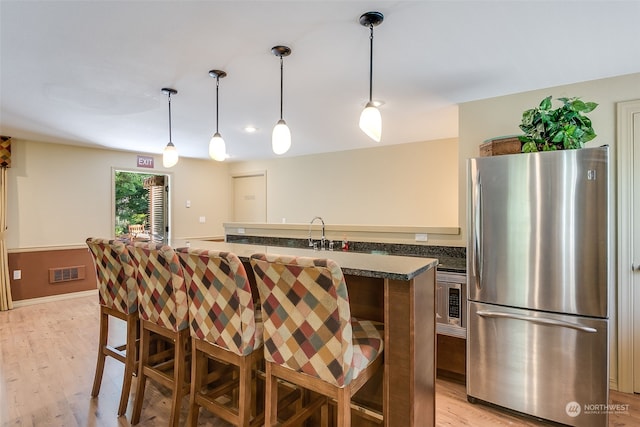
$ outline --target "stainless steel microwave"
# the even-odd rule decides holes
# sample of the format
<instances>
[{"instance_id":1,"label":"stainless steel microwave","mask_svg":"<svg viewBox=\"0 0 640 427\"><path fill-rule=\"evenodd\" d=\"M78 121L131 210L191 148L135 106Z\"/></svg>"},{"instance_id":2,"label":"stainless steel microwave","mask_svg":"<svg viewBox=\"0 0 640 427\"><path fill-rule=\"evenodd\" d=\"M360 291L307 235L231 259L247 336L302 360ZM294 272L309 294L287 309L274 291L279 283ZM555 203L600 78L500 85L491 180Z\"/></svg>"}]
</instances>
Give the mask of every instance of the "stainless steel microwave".
<instances>
[{"instance_id":1,"label":"stainless steel microwave","mask_svg":"<svg viewBox=\"0 0 640 427\"><path fill-rule=\"evenodd\" d=\"M440 334L448 335L462 338L466 338L466 306L467 302L466 283L466 274L438 271L436 279L436 332Z\"/></svg>"}]
</instances>

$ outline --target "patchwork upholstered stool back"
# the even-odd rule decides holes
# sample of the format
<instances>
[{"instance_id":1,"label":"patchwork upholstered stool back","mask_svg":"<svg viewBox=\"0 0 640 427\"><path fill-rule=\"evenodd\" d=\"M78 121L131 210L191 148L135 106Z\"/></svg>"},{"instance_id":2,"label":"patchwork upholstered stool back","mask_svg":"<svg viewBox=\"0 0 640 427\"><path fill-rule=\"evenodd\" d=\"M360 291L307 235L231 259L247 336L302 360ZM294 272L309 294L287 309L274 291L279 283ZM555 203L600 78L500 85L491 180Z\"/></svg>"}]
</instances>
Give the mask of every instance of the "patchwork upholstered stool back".
<instances>
[{"instance_id":1,"label":"patchwork upholstered stool back","mask_svg":"<svg viewBox=\"0 0 640 427\"><path fill-rule=\"evenodd\" d=\"M173 331L178 331L188 327L188 312L186 286L182 269L177 255L171 247L166 245L147 242L132 242L128 245L137 268L138 278L137 295L141 320L146 320Z\"/></svg>"},{"instance_id":2,"label":"patchwork upholstered stool back","mask_svg":"<svg viewBox=\"0 0 640 427\"><path fill-rule=\"evenodd\" d=\"M88 238L86 242L94 261L99 294L100 314L100 325L99 348L92 392L93 397L97 396L100 391L106 356L112 357L125 365L118 415L123 415L126 411L133 376L135 371L138 322L137 287L135 266L124 243L120 241L98 238ZM126 344L114 346L108 344L109 338L109 316L118 318L126 322Z\"/></svg>"},{"instance_id":3,"label":"patchwork upholstered stool back","mask_svg":"<svg viewBox=\"0 0 640 427\"><path fill-rule=\"evenodd\" d=\"M254 255L251 260L257 279L264 317L265 359L293 370L314 376L339 387L349 383L354 375L351 368L353 355L351 317L347 289L340 267L332 260L295 257L265 255L259 256Z\"/></svg>"},{"instance_id":4,"label":"patchwork upholstered stool back","mask_svg":"<svg viewBox=\"0 0 640 427\"><path fill-rule=\"evenodd\" d=\"M189 356L188 303L184 275L176 252L170 247L162 244L142 242L130 242L127 247L133 257L137 273L137 291L140 322L140 357L138 369L138 381L131 422L136 425L140 419L146 384L146 380L150 378L172 390L171 409L168 425L174 427L180 425L179 421L182 398L188 393L189 387L188 362ZM152 339L164 341L171 348L167 351L160 345L151 346Z\"/></svg>"},{"instance_id":5,"label":"patchwork upholstered stool back","mask_svg":"<svg viewBox=\"0 0 640 427\"><path fill-rule=\"evenodd\" d=\"M256 331L256 326L253 297L245 268L239 258L234 253L200 249L180 248L178 252L185 274L189 299L189 312L191 336L211 343L240 355L246 355L262 345L262 330Z\"/></svg>"},{"instance_id":6,"label":"patchwork upholstered stool back","mask_svg":"<svg viewBox=\"0 0 640 427\"><path fill-rule=\"evenodd\" d=\"M137 311L137 301L135 271L135 267L123 242L116 240L97 238L89 238L85 241L94 259L96 270L100 305L128 314Z\"/></svg>"},{"instance_id":7,"label":"patchwork upholstered stool back","mask_svg":"<svg viewBox=\"0 0 640 427\"><path fill-rule=\"evenodd\" d=\"M254 254L250 258L261 300L264 326L264 350L266 365L267 391L265 417L266 427L275 424L277 420L277 387L274 376L324 395L317 405L325 407L322 413L322 425L327 425L327 398L337 400L337 426L350 426L350 398L380 366L383 347L383 324L376 322L351 318L347 288L341 268L333 260L305 257L296 257L268 254ZM316 402L311 402L310 406L315 407Z\"/></svg>"},{"instance_id":8,"label":"patchwork upholstered stool back","mask_svg":"<svg viewBox=\"0 0 640 427\"><path fill-rule=\"evenodd\" d=\"M199 249L180 248L178 252L186 278L189 300L190 331L192 339L192 377L188 426L196 426L201 406L235 426L262 425L262 414L255 411L256 399L252 392L257 364L262 361L262 331L261 322L255 319L253 298L247 274L241 260L233 253ZM227 381L223 384L217 383L215 388L206 387L211 378L226 377ZM218 367L219 373L210 372L210 366ZM218 399L221 393L227 395L227 399ZM209 359L223 363L208 364Z\"/></svg>"}]
</instances>

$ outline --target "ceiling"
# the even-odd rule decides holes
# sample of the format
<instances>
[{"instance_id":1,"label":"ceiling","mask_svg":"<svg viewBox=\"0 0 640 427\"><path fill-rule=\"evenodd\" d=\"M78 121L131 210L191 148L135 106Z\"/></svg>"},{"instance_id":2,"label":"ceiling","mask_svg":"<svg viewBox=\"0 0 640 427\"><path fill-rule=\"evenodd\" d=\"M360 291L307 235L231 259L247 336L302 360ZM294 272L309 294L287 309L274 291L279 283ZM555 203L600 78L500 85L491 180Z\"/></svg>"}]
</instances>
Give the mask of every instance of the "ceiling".
<instances>
[{"instance_id":1,"label":"ceiling","mask_svg":"<svg viewBox=\"0 0 640 427\"><path fill-rule=\"evenodd\" d=\"M167 96L160 89L169 86L179 92L171 97L173 141L182 157L207 158L209 140L215 129L215 80L207 72L212 69L227 71L227 77L220 80L219 129L225 140L231 161L271 158L271 130L279 118L280 63L270 50L274 45L288 45L293 53L284 59L284 118L292 131L292 146L284 157L376 146L358 129L358 117L368 98L369 29L358 24L361 13L372 10L383 12L385 21L374 29L374 99L382 100L383 135L381 144L397 144L458 136L458 103L570 83L640 72L639 1L291 1L0 1L0 133L11 137L159 154L169 139ZM248 124L258 128L253 134L243 130Z\"/></svg>"}]
</instances>

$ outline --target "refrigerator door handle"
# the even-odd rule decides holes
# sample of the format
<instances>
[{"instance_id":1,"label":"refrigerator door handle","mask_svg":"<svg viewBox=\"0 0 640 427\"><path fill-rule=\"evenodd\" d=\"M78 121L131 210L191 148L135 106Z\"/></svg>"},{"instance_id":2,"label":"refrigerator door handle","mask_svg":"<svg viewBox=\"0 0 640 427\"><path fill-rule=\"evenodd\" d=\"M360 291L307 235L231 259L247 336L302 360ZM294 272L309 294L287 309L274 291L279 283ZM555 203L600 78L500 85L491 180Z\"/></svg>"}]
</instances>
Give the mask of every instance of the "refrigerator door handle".
<instances>
[{"instance_id":1,"label":"refrigerator door handle","mask_svg":"<svg viewBox=\"0 0 640 427\"><path fill-rule=\"evenodd\" d=\"M476 312L478 316L489 318L503 318L527 321L530 322L548 326L556 326L569 328L588 333L595 333L598 331L594 328L585 326L569 322L553 319L535 317L502 312L482 310Z\"/></svg>"},{"instance_id":2,"label":"refrigerator door handle","mask_svg":"<svg viewBox=\"0 0 640 427\"><path fill-rule=\"evenodd\" d=\"M474 195L475 199L474 203L475 209L473 216L473 245L474 249L473 260L473 275L477 289L482 289L482 267L483 263L482 258L483 254L482 247L482 205L481 207L482 199L482 185L480 181L480 176L478 171L476 177L476 184L474 190Z\"/></svg>"}]
</instances>

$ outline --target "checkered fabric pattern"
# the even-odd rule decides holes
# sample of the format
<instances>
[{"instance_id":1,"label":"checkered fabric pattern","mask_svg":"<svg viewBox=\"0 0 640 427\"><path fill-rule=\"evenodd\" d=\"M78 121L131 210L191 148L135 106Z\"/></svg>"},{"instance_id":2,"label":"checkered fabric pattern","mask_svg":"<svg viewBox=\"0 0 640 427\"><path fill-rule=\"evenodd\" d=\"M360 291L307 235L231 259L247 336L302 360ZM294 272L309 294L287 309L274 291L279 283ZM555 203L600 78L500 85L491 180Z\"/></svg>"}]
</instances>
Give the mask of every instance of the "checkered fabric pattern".
<instances>
[{"instance_id":1,"label":"checkered fabric pattern","mask_svg":"<svg viewBox=\"0 0 640 427\"><path fill-rule=\"evenodd\" d=\"M188 289L190 330L191 336L218 346L242 356L248 355L262 345L262 324L255 321L253 297L245 268L237 256L233 253L199 249L181 248L176 250L182 264Z\"/></svg>"},{"instance_id":2,"label":"checkered fabric pattern","mask_svg":"<svg viewBox=\"0 0 640 427\"><path fill-rule=\"evenodd\" d=\"M334 260L266 254L255 254L249 259L255 274L262 305L264 328L264 351L266 360L321 379L338 387L346 387L383 349L382 323L361 321L351 318L348 294L342 271Z\"/></svg>"},{"instance_id":3,"label":"checkered fabric pattern","mask_svg":"<svg viewBox=\"0 0 640 427\"><path fill-rule=\"evenodd\" d=\"M188 309L186 287L182 268L176 253L170 246L148 242L131 242L127 246L137 268L137 291L139 315L141 319L147 320L175 332L188 328Z\"/></svg>"},{"instance_id":4,"label":"checkered fabric pattern","mask_svg":"<svg viewBox=\"0 0 640 427\"><path fill-rule=\"evenodd\" d=\"M99 293L99 304L126 314L137 312L137 286L135 276L135 267L125 245L121 241L90 237L85 241L92 254L96 270Z\"/></svg>"}]
</instances>

